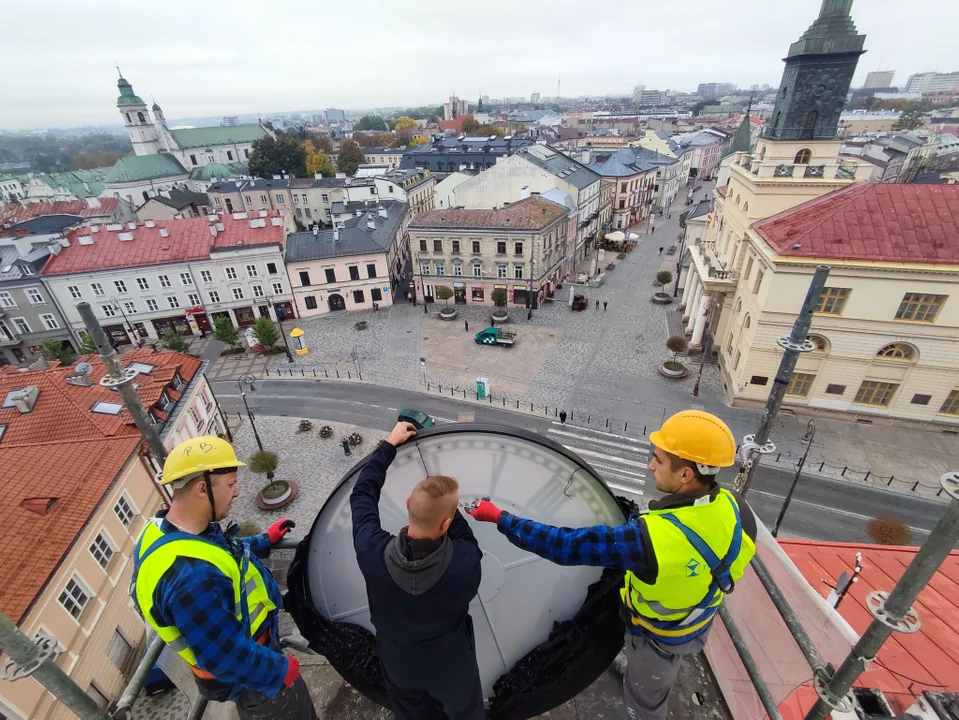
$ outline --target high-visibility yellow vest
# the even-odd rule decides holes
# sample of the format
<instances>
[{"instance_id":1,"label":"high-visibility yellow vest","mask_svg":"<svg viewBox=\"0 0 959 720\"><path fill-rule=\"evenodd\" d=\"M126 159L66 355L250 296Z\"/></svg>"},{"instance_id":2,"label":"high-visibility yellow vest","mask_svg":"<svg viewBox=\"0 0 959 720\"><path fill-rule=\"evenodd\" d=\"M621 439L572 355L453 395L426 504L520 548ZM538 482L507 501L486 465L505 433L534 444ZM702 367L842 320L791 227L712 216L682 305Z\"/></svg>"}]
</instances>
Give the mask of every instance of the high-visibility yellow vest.
<instances>
[{"instance_id":1,"label":"high-visibility yellow vest","mask_svg":"<svg viewBox=\"0 0 959 720\"><path fill-rule=\"evenodd\" d=\"M161 578L178 557L189 557L210 563L232 580L237 621L244 622L244 598L250 637L256 637L260 629L276 606L271 600L262 574L254 563L237 559L225 549L198 536L168 538L156 522L147 522L137 543L134 555L135 566L131 587L131 593L143 616L165 642L193 667L198 667L194 652L186 645L177 627L160 625L153 613L155 590ZM241 586L241 564L245 570Z\"/></svg>"},{"instance_id":2,"label":"high-visibility yellow vest","mask_svg":"<svg viewBox=\"0 0 959 720\"><path fill-rule=\"evenodd\" d=\"M736 498L724 488L711 501L707 495L690 506L650 511L644 516L649 538L658 566L655 582L649 585L631 572L627 572L621 596L633 628L664 644L673 645L688 641L707 629L726 593L731 592L755 553L755 542L743 532L739 508Z\"/></svg>"}]
</instances>

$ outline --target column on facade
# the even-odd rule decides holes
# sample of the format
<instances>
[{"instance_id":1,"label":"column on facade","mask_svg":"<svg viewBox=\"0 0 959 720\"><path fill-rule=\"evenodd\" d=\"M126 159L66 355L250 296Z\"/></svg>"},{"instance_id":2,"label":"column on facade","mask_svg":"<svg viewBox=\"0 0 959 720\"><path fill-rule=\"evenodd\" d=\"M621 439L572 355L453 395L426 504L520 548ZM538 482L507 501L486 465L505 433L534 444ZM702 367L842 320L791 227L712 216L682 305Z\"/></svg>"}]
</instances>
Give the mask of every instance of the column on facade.
<instances>
[{"instance_id":1,"label":"column on facade","mask_svg":"<svg viewBox=\"0 0 959 720\"><path fill-rule=\"evenodd\" d=\"M689 267L687 270L687 276L685 280L681 304L681 308L685 310L688 306L688 304L695 286L694 284L698 282L698 275L695 264L691 258ZM688 313L684 312L684 318L687 317Z\"/></svg>"},{"instance_id":2,"label":"column on facade","mask_svg":"<svg viewBox=\"0 0 959 720\"><path fill-rule=\"evenodd\" d=\"M691 280L688 291L684 293L683 299L685 301L682 318L690 323L687 327L687 331L691 332L693 319L692 320L693 311L702 287L702 282L697 273L694 265L692 263L690 267Z\"/></svg>"},{"instance_id":3,"label":"column on facade","mask_svg":"<svg viewBox=\"0 0 959 720\"><path fill-rule=\"evenodd\" d=\"M702 282L697 280L690 300L687 304L686 310L688 314L688 320L685 331L688 335L693 332L696 316L695 310L699 305L700 299L703 293L703 287Z\"/></svg>"},{"instance_id":4,"label":"column on facade","mask_svg":"<svg viewBox=\"0 0 959 720\"><path fill-rule=\"evenodd\" d=\"M702 292L699 301L695 315L695 321L692 338L691 337L690 348L701 348L707 318L711 299L711 295L707 292Z\"/></svg>"}]
</instances>

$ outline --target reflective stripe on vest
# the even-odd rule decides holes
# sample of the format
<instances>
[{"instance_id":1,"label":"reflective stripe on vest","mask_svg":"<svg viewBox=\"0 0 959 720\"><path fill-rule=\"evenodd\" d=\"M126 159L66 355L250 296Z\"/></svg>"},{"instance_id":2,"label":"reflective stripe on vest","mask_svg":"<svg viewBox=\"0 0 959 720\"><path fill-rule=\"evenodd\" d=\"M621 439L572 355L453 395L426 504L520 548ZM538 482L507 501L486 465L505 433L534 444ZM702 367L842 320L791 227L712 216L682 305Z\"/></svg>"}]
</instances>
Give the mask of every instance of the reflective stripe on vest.
<instances>
[{"instance_id":1,"label":"reflective stripe on vest","mask_svg":"<svg viewBox=\"0 0 959 720\"><path fill-rule=\"evenodd\" d=\"M621 597L633 625L642 629L644 634L662 639L669 644L677 644L698 635L712 620L725 594L732 591L755 552L754 542L742 532L742 523L736 498L722 488L715 499L707 503L671 509L649 511L645 516L648 535L659 566L656 581L652 585L642 582L633 572L627 572Z\"/></svg>"},{"instance_id":2,"label":"reflective stripe on vest","mask_svg":"<svg viewBox=\"0 0 959 720\"><path fill-rule=\"evenodd\" d=\"M155 589L160 580L178 557L187 557L208 562L232 580L237 621L247 626L250 637L254 637L276 606L270 598L264 578L255 564L244 560L244 581L241 586L241 566L237 559L223 548L200 537L178 532L165 534L155 522L148 522L137 542L134 554L135 567L131 587L131 593L144 618L166 643L193 667L197 666L196 657L187 645L176 627L160 625L153 613Z\"/></svg>"}]
</instances>

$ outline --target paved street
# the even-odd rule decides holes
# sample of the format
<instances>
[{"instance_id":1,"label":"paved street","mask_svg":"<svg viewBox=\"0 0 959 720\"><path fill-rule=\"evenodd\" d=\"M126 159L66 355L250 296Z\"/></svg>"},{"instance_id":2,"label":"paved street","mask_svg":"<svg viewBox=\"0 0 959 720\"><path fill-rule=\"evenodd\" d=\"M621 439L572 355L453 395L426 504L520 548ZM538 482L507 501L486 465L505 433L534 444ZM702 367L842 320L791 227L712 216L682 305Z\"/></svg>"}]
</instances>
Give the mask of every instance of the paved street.
<instances>
[{"instance_id":1,"label":"paved street","mask_svg":"<svg viewBox=\"0 0 959 720\"><path fill-rule=\"evenodd\" d=\"M492 405L362 383L291 380L259 380L256 392L247 395L250 406L259 417L278 416L295 425L292 419L307 418L387 432L395 422L396 412L409 406L434 415L438 424L457 422L491 423L518 426L541 434L570 448L585 460L615 489L643 502L659 495L647 480L648 444L641 432L611 433L573 421L563 427L555 417L519 413ZM913 528L913 542L920 543L942 513L942 502L916 497L904 497L867 483L851 483L827 477L803 476L783 526L784 536L855 542L868 540L863 529L868 518L891 511ZM794 473L764 463L756 476L749 500L761 518L770 526L774 523ZM222 381L213 383L223 410L234 415L243 409L234 384ZM312 471L339 471L325 463ZM294 437L293 432L282 431L276 438ZM733 478L727 473L721 478L728 482ZM323 480L324 488L333 480Z\"/></svg>"}]
</instances>

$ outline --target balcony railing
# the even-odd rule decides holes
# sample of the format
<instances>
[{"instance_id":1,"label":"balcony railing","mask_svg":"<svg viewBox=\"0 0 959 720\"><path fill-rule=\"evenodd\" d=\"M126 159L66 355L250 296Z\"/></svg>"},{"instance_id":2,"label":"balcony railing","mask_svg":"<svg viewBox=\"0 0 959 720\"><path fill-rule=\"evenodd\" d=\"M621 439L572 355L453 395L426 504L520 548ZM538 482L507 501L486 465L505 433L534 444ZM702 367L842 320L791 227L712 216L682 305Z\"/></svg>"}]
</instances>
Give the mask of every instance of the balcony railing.
<instances>
[{"instance_id":1,"label":"balcony railing","mask_svg":"<svg viewBox=\"0 0 959 720\"><path fill-rule=\"evenodd\" d=\"M4 332L0 332L0 347L5 347L14 346L20 343L21 341L20 335L15 331L8 330Z\"/></svg>"}]
</instances>

